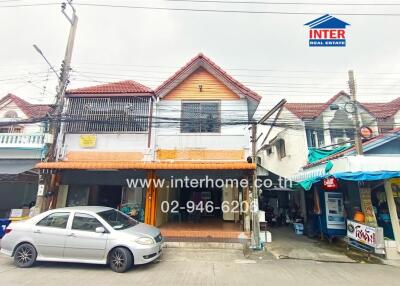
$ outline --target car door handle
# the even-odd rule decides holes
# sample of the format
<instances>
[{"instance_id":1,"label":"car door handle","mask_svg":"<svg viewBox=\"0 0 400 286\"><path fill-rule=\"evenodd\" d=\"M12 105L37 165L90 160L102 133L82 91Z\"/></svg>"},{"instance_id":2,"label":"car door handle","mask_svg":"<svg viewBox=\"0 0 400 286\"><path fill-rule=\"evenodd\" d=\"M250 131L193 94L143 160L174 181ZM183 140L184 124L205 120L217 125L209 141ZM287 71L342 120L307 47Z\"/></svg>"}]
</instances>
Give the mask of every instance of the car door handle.
<instances>
[{"instance_id":1,"label":"car door handle","mask_svg":"<svg viewBox=\"0 0 400 286\"><path fill-rule=\"evenodd\" d=\"M69 233L68 236L71 237L76 237L75 233Z\"/></svg>"},{"instance_id":2,"label":"car door handle","mask_svg":"<svg viewBox=\"0 0 400 286\"><path fill-rule=\"evenodd\" d=\"M41 231L37 229L33 231L35 232L33 233L36 233L40 234L41 232Z\"/></svg>"}]
</instances>

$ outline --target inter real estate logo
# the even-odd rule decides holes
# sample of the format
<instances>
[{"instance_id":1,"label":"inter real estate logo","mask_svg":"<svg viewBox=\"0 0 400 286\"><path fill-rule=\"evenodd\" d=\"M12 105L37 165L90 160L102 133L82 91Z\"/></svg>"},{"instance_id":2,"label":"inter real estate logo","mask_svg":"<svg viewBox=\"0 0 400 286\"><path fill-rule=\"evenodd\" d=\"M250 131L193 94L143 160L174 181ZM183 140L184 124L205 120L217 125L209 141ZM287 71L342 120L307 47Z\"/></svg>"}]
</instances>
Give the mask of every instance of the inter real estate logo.
<instances>
[{"instance_id":1,"label":"inter real estate logo","mask_svg":"<svg viewBox=\"0 0 400 286\"><path fill-rule=\"evenodd\" d=\"M328 14L325 15L303 25L309 26L309 47L346 47L346 26L350 24Z\"/></svg>"}]
</instances>

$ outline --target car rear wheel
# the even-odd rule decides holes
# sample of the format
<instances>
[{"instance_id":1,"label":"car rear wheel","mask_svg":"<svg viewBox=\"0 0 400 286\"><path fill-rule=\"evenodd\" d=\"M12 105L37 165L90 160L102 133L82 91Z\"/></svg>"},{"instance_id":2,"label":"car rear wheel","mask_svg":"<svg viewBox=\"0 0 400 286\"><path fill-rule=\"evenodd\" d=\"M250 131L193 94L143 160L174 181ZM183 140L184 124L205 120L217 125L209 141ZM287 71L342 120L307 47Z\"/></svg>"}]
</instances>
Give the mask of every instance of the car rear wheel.
<instances>
[{"instance_id":1,"label":"car rear wheel","mask_svg":"<svg viewBox=\"0 0 400 286\"><path fill-rule=\"evenodd\" d=\"M121 273L125 272L127 270L132 267L133 262L133 258L131 252L127 249L122 247L118 247L114 249L113 249L110 255L110 267L113 271Z\"/></svg>"},{"instance_id":2,"label":"car rear wheel","mask_svg":"<svg viewBox=\"0 0 400 286\"><path fill-rule=\"evenodd\" d=\"M17 266L21 268L25 268L30 267L35 263L37 255L36 248L35 250L34 246L28 243L26 243L19 245L16 249L14 255L14 261Z\"/></svg>"}]
</instances>

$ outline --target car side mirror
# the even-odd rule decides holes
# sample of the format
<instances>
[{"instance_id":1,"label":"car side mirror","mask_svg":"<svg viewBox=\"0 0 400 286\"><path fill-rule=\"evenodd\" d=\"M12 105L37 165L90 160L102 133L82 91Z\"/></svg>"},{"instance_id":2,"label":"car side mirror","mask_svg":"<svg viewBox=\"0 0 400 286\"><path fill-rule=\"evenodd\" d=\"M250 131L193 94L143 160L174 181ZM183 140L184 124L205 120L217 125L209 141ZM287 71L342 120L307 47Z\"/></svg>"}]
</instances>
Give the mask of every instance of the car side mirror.
<instances>
[{"instance_id":1,"label":"car side mirror","mask_svg":"<svg viewBox=\"0 0 400 286\"><path fill-rule=\"evenodd\" d=\"M97 227L95 230L96 233L105 233L105 231L104 227Z\"/></svg>"}]
</instances>

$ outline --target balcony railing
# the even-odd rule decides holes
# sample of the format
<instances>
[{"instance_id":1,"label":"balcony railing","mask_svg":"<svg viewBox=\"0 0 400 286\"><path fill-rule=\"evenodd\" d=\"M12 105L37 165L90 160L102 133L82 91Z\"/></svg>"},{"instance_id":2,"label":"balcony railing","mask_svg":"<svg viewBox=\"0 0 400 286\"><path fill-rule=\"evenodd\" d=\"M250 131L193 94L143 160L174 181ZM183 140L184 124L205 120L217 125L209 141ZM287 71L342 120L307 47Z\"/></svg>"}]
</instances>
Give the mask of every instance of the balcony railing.
<instances>
[{"instance_id":1,"label":"balcony railing","mask_svg":"<svg viewBox=\"0 0 400 286\"><path fill-rule=\"evenodd\" d=\"M46 142L46 134L33 134L13 133L0 133L0 148L43 148Z\"/></svg>"}]
</instances>

